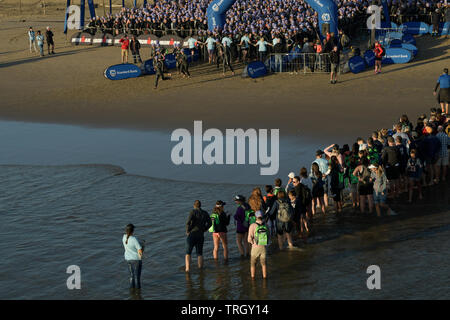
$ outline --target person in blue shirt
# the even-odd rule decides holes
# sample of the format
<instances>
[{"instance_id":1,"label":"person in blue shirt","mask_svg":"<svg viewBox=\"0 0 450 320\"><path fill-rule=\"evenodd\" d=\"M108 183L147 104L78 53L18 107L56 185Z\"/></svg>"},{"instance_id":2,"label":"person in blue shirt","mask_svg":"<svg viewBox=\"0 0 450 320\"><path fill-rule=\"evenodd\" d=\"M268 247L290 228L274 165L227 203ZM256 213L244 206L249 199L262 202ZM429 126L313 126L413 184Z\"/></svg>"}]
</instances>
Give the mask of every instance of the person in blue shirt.
<instances>
[{"instance_id":1,"label":"person in blue shirt","mask_svg":"<svg viewBox=\"0 0 450 320\"><path fill-rule=\"evenodd\" d=\"M125 233L122 240L123 244L125 250L124 257L127 263L130 275L129 281L130 283L130 289L140 289L141 285L140 281L142 266L142 262L143 248L140 244L137 238L133 236L135 226L132 224L128 224L125 229Z\"/></svg>"},{"instance_id":2,"label":"person in blue shirt","mask_svg":"<svg viewBox=\"0 0 450 320\"><path fill-rule=\"evenodd\" d=\"M258 46L258 57L260 61L264 62L267 52L267 46L272 46L272 44L271 44L266 41L265 41L263 37L261 37L259 41L254 45L257 46Z\"/></svg>"},{"instance_id":3,"label":"person in blue shirt","mask_svg":"<svg viewBox=\"0 0 450 320\"><path fill-rule=\"evenodd\" d=\"M30 49L30 53L32 53L32 49L34 48L34 51L37 52L36 45L36 40L35 33L32 27L30 27L28 32L29 42Z\"/></svg>"},{"instance_id":4,"label":"person in blue shirt","mask_svg":"<svg viewBox=\"0 0 450 320\"><path fill-rule=\"evenodd\" d=\"M36 41L38 45L40 52L40 56L43 57L44 55L44 36L42 35L40 30L37 31Z\"/></svg>"},{"instance_id":5,"label":"person in blue shirt","mask_svg":"<svg viewBox=\"0 0 450 320\"><path fill-rule=\"evenodd\" d=\"M198 41L191 36L187 41L188 46L189 50L191 53L191 57L195 56L194 55L197 42Z\"/></svg>"},{"instance_id":6,"label":"person in blue shirt","mask_svg":"<svg viewBox=\"0 0 450 320\"><path fill-rule=\"evenodd\" d=\"M250 38L249 38L247 33L245 33L241 38L240 44L242 52L242 59L244 63L247 63L247 57L249 50L249 48Z\"/></svg>"},{"instance_id":7,"label":"person in blue shirt","mask_svg":"<svg viewBox=\"0 0 450 320\"><path fill-rule=\"evenodd\" d=\"M450 77L448 74L448 70L449 69L445 68L442 75L438 78L433 94L436 96L438 87L440 87L438 95L438 100L441 106L442 112L443 113L448 114L448 105L450 101Z\"/></svg>"}]
</instances>

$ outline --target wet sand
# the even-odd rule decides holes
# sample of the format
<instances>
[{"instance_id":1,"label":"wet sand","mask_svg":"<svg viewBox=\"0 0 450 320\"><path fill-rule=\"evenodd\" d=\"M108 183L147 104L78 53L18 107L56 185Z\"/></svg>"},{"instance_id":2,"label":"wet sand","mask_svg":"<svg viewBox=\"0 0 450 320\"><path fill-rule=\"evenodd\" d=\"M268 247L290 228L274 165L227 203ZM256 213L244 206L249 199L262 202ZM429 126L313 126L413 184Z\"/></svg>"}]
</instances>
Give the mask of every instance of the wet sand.
<instances>
[{"instance_id":1,"label":"wet sand","mask_svg":"<svg viewBox=\"0 0 450 320\"><path fill-rule=\"evenodd\" d=\"M410 64L384 66L382 74L374 76L372 69L359 74L343 74L336 85L329 84L329 76L324 74L278 74L255 80L241 77L242 68L237 70L233 78L229 72L225 79L215 66L204 65L191 67L192 79L183 79L175 74L171 80L161 82L157 90L153 89L154 75L119 81L109 81L102 75L106 67L120 62L120 48L88 46L76 47L66 43L63 31L63 12L53 16L34 16L21 19L14 17L2 17L0 37L5 40L0 56L0 93L1 99L0 118L15 120L151 130L173 130L180 127L191 128L194 120L203 120L205 128L217 127L222 129L236 127L251 128L279 128L282 135L286 134L307 137L320 137L353 138L359 135L366 136L373 130L385 127L389 128L401 114L407 113L413 121L422 113L437 105L435 98L432 94L435 82L444 67L448 67L450 55L450 39L423 37L417 39L419 53ZM57 54L41 58L28 50L27 28L31 25L37 30L45 30L45 25L51 25L54 29ZM149 57L148 47L140 50L144 60ZM69 41L73 31L68 32Z\"/></svg>"}]
</instances>

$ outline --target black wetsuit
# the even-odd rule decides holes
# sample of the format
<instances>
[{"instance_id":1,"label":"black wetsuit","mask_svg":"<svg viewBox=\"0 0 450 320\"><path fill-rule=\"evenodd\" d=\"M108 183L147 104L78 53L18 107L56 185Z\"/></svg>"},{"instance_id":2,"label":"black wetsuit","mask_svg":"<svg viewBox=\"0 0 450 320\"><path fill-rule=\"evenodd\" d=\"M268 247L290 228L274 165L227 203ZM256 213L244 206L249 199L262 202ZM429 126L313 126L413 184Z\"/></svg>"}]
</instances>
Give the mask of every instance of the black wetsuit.
<instances>
[{"instance_id":1,"label":"black wetsuit","mask_svg":"<svg viewBox=\"0 0 450 320\"><path fill-rule=\"evenodd\" d=\"M155 88L157 88L159 80L160 77L162 80L166 80L164 76L163 67L164 69L164 65L163 59L156 56L153 60L153 64L156 72L155 79Z\"/></svg>"}]
</instances>

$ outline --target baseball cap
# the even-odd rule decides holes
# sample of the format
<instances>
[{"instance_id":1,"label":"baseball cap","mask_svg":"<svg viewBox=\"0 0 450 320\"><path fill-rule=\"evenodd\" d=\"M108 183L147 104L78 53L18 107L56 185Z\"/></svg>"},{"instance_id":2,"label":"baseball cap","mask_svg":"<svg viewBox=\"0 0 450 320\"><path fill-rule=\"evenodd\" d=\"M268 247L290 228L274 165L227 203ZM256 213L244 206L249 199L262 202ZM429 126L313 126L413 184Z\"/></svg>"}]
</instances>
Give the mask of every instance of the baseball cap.
<instances>
[{"instance_id":1,"label":"baseball cap","mask_svg":"<svg viewBox=\"0 0 450 320\"><path fill-rule=\"evenodd\" d=\"M245 197L241 195L236 195L234 198L235 201L245 201Z\"/></svg>"},{"instance_id":2,"label":"baseball cap","mask_svg":"<svg viewBox=\"0 0 450 320\"><path fill-rule=\"evenodd\" d=\"M294 172L290 172L288 175L289 178L293 179L295 177L295 173Z\"/></svg>"},{"instance_id":3,"label":"baseball cap","mask_svg":"<svg viewBox=\"0 0 450 320\"><path fill-rule=\"evenodd\" d=\"M226 205L226 203L221 200L218 200L216 203L216 207L218 207Z\"/></svg>"},{"instance_id":4,"label":"baseball cap","mask_svg":"<svg viewBox=\"0 0 450 320\"><path fill-rule=\"evenodd\" d=\"M316 155L321 155L325 153L321 150L317 150L316 153Z\"/></svg>"},{"instance_id":5,"label":"baseball cap","mask_svg":"<svg viewBox=\"0 0 450 320\"><path fill-rule=\"evenodd\" d=\"M370 169L374 169L378 168L378 165L374 164L371 164L371 166L370 164L368 168Z\"/></svg>"}]
</instances>

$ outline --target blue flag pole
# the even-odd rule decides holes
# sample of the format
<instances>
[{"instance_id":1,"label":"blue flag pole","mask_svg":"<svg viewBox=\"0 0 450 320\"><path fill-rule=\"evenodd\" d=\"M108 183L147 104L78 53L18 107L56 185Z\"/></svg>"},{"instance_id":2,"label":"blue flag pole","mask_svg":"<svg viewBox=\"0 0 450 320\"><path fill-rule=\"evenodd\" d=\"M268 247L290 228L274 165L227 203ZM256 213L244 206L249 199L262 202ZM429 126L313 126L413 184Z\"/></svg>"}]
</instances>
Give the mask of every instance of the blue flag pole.
<instances>
[{"instance_id":1,"label":"blue flag pole","mask_svg":"<svg viewBox=\"0 0 450 320\"><path fill-rule=\"evenodd\" d=\"M112 15L112 0L109 0L109 7L110 15Z\"/></svg>"},{"instance_id":2,"label":"blue flag pole","mask_svg":"<svg viewBox=\"0 0 450 320\"><path fill-rule=\"evenodd\" d=\"M85 0L80 0L80 28L81 30L84 29L85 12Z\"/></svg>"},{"instance_id":3,"label":"blue flag pole","mask_svg":"<svg viewBox=\"0 0 450 320\"><path fill-rule=\"evenodd\" d=\"M70 5L70 0L67 0L66 11L65 17L64 28L64 34L67 34L67 22L69 14L68 9Z\"/></svg>"},{"instance_id":4,"label":"blue flag pole","mask_svg":"<svg viewBox=\"0 0 450 320\"><path fill-rule=\"evenodd\" d=\"M96 17L95 10L95 8L93 0L88 0L88 4L90 13L90 15L92 19Z\"/></svg>"},{"instance_id":5,"label":"blue flag pole","mask_svg":"<svg viewBox=\"0 0 450 320\"><path fill-rule=\"evenodd\" d=\"M122 0L122 7L125 7L125 0Z\"/></svg>"}]
</instances>

